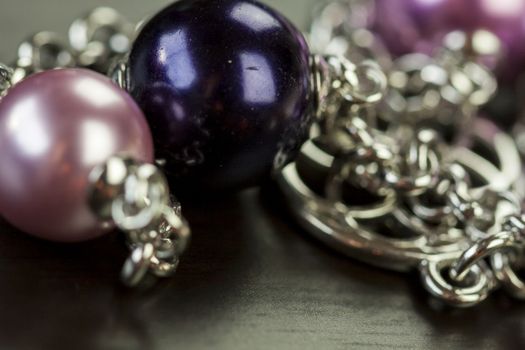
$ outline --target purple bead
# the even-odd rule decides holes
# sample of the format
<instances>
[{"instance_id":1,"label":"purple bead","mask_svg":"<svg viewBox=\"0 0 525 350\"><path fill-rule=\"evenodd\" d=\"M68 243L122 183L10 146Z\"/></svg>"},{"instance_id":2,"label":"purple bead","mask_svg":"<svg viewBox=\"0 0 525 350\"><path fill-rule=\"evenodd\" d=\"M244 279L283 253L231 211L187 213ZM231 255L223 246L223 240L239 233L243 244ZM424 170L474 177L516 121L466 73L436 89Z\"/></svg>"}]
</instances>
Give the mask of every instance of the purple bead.
<instances>
[{"instance_id":1,"label":"purple bead","mask_svg":"<svg viewBox=\"0 0 525 350\"><path fill-rule=\"evenodd\" d=\"M77 69L63 69L36 74L15 85L0 102L0 214L13 225L21 230L44 239L67 242L88 240L107 232L91 211L87 203L88 177L94 167L104 162L110 157L117 154L129 155L139 160L151 162L153 158L153 149L151 135L143 114L129 95L111 82L108 78L93 72Z\"/></svg>"},{"instance_id":2,"label":"purple bead","mask_svg":"<svg viewBox=\"0 0 525 350\"><path fill-rule=\"evenodd\" d=\"M397 56L416 51L430 53L439 45L446 34L454 30L460 30L471 32L482 29L492 31L503 43L504 55L497 73L501 80L506 81L515 79L517 74L525 70L525 0L376 0L376 12L372 28L381 36L392 53Z\"/></svg>"},{"instance_id":3,"label":"purple bead","mask_svg":"<svg viewBox=\"0 0 525 350\"><path fill-rule=\"evenodd\" d=\"M131 93L145 113L153 132L157 157L166 160L166 172L178 190L222 190L255 184L260 178L269 174L271 169L281 166L292 157L306 134L310 115L309 51L303 36L288 20L265 5L253 0L182 0L166 8L148 22L138 37L132 49L129 62L131 83Z\"/></svg>"}]
</instances>

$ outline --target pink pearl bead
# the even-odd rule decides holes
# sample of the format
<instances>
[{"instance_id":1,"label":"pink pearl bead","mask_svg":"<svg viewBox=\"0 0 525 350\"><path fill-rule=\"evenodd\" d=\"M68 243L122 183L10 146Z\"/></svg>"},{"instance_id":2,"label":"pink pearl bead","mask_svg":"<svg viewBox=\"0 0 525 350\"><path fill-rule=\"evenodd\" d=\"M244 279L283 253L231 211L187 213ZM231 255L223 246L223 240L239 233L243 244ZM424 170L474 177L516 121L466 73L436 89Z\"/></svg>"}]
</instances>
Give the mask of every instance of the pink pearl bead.
<instances>
[{"instance_id":1,"label":"pink pearl bead","mask_svg":"<svg viewBox=\"0 0 525 350\"><path fill-rule=\"evenodd\" d=\"M149 128L142 113L130 96L105 77L96 73L79 69L63 69L36 74L14 86L0 102L0 214L15 227L30 234L49 240L68 242L89 240L107 232L91 211L87 203L88 177L93 168L114 155L127 155L141 161L153 162L153 144Z\"/></svg>"}]
</instances>

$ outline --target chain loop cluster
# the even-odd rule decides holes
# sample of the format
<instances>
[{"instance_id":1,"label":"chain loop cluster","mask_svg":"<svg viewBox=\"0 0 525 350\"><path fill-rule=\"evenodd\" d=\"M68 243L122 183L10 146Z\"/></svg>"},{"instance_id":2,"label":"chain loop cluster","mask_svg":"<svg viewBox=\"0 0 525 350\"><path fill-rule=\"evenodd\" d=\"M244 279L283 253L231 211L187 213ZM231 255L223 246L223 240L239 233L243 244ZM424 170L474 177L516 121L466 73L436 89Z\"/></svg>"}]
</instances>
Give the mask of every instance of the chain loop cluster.
<instances>
[{"instance_id":1,"label":"chain loop cluster","mask_svg":"<svg viewBox=\"0 0 525 350\"><path fill-rule=\"evenodd\" d=\"M0 93L4 92L10 85L15 84L29 75L43 71L58 68L79 67L91 69L106 74L117 59L125 55L129 51L135 32L135 25L114 9L107 7L98 7L72 23L66 39L58 33L44 31L37 33L22 42L19 46L16 60L11 66L12 72L9 79L9 86L5 85L4 68L0 67Z\"/></svg>"},{"instance_id":2,"label":"chain loop cluster","mask_svg":"<svg viewBox=\"0 0 525 350\"><path fill-rule=\"evenodd\" d=\"M188 225L182 216L179 204L170 198L168 184L162 172L155 165L139 163L131 159L119 157L112 157L105 164L94 169L91 176L92 190L89 197L92 209L102 221L107 221L110 225L114 225L121 231L125 233L132 252L124 266L122 273L122 278L125 284L132 286L137 285L145 276L149 272L159 277L165 277L174 273L178 265L179 258L186 248L191 233Z\"/></svg>"},{"instance_id":3,"label":"chain loop cluster","mask_svg":"<svg viewBox=\"0 0 525 350\"><path fill-rule=\"evenodd\" d=\"M12 69L0 63L0 98L4 95L11 86L11 80L13 73Z\"/></svg>"},{"instance_id":4,"label":"chain loop cluster","mask_svg":"<svg viewBox=\"0 0 525 350\"><path fill-rule=\"evenodd\" d=\"M431 293L455 305L466 306L475 304L485 299L497 285L509 286L513 295L525 294L525 290L516 292L523 285L511 268L513 260L507 252L522 251L524 230L519 230L521 213L520 198L510 188L506 191L495 191L489 183L476 187L472 185L471 176L464 165L448 156L458 146L446 143L435 129L424 127L416 122L412 125L406 120L398 120L382 130L358 114L358 109L344 108L344 103L373 105L375 111L383 111L379 101L367 101L363 99L344 97L339 104L339 115L327 108L321 114L320 124L324 126L316 139L318 145L334 157L329 173L326 198L341 201L344 183L364 190L374 196L394 198L396 205L391 207L391 211L402 209L413 222L409 224L417 234L430 236L429 244L439 245L445 242L455 242L459 246L455 258L428 260L422 259L420 267L424 284ZM379 231L380 224L361 223ZM344 88L343 96L356 90ZM467 97L456 103L463 104L468 102ZM486 263L485 258L493 259L493 264ZM401 88L397 93L406 94Z\"/></svg>"},{"instance_id":5,"label":"chain loop cluster","mask_svg":"<svg viewBox=\"0 0 525 350\"><path fill-rule=\"evenodd\" d=\"M314 90L318 97L317 122L311 140L306 143L298 160L285 169L278 180L301 224L311 233L347 254L373 264L398 270L419 269L425 287L433 295L455 306L471 306L483 301L494 289L502 287L515 297L525 298L525 286L514 269L520 269L523 260L525 227L521 209L523 177L517 148L511 137L477 116L480 107L487 103L497 91L496 79L478 58L488 52L477 52L471 42L473 38L462 32L451 32L434 56L411 54L393 60L384 51L379 40L361 23L374 1L347 0L328 4L314 21L310 37L313 47L323 54L312 57ZM359 67L367 67L367 74L358 74Z\"/></svg>"}]
</instances>

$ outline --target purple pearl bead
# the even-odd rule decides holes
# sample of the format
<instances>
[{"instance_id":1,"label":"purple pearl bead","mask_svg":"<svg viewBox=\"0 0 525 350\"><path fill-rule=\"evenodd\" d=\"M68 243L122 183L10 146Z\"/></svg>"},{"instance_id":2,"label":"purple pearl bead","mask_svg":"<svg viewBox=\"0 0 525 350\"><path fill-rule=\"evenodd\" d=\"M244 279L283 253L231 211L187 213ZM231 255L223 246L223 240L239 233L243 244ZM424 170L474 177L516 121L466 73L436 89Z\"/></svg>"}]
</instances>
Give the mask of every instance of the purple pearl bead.
<instances>
[{"instance_id":1,"label":"purple pearl bead","mask_svg":"<svg viewBox=\"0 0 525 350\"><path fill-rule=\"evenodd\" d=\"M307 133L310 112L309 51L303 36L288 20L265 5L253 0L224 0L220 1L198 0L181 0L160 12L143 28L132 49L129 62L131 82L131 93L145 113L153 132L157 157L166 160L166 172L179 190L223 190L254 184L262 177L291 158Z\"/></svg>"},{"instance_id":2,"label":"purple pearl bead","mask_svg":"<svg viewBox=\"0 0 525 350\"><path fill-rule=\"evenodd\" d=\"M397 56L416 51L430 53L439 45L446 34L454 30L460 30L471 32L482 29L491 31L503 42L504 56L497 73L500 79L504 81L514 80L517 74L525 70L525 0L376 0L376 7L374 23L372 29L381 36L392 53Z\"/></svg>"},{"instance_id":3,"label":"purple pearl bead","mask_svg":"<svg viewBox=\"0 0 525 350\"><path fill-rule=\"evenodd\" d=\"M63 69L36 74L15 85L0 102L0 214L17 228L35 236L50 240L68 242L89 240L107 232L91 211L87 203L88 177L94 167L104 162L110 157L117 154L129 155L139 160L151 162L153 158L153 149L151 135L143 114L129 95L111 82L108 78L93 72L77 69Z\"/></svg>"}]
</instances>

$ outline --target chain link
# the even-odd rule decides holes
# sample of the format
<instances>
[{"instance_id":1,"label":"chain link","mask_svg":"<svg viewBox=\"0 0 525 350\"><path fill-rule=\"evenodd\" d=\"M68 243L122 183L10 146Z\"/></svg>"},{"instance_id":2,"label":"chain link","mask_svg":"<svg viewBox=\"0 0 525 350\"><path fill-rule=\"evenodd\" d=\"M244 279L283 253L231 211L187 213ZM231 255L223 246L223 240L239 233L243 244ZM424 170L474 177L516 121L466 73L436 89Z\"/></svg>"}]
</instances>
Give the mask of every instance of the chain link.
<instances>
[{"instance_id":1,"label":"chain link","mask_svg":"<svg viewBox=\"0 0 525 350\"><path fill-rule=\"evenodd\" d=\"M190 232L189 226L181 215L180 206L174 199L170 198L168 185L164 176L156 166L149 164L143 164L130 159L119 157L112 157L105 164L94 169L91 175L92 190L89 197L92 209L102 221L106 221L114 225L121 231L125 233L132 253L125 264L122 273L122 279L126 285L135 286L150 272L159 277L165 277L174 273L178 265L180 255L184 252L188 243Z\"/></svg>"},{"instance_id":2,"label":"chain link","mask_svg":"<svg viewBox=\"0 0 525 350\"><path fill-rule=\"evenodd\" d=\"M98 7L72 23L68 33L70 45L75 54L75 58L78 66L85 67L106 73L116 59L125 55L128 53L135 34L135 25L114 9L107 7Z\"/></svg>"},{"instance_id":3,"label":"chain link","mask_svg":"<svg viewBox=\"0 0 525 350\"><path fill-rule=\"evenodd\" d=\"M13 73L12 69L0 63L0 98L4 95L11 86L12 82L12 77Z\"/></svg>"},{"instance_id":4,"label":"chain link","mask_svg":"<svg viewBox=\"0 0 525 350\"><path fill-rule=\"evenodd\" d=\"M524 285L512 269L508 251L522 251L524 230L516 231L520 225L514 224L521 214L519 201L513 192L494 192L488 188L474 192L467 171L460 163L447 162L444 153L451 147L443 142L434 130L422 129L414 132L413 139L407 142L389 133L372 128L363 120L354 116L335 119L334 127L321 137L338 160L332 164L334 171L348 182L377 196L386 196L390 193L395 193L398 205L407 204L413 214L428 225L441 225L440 231L458 232L453 228L460 228L463 233L461 237L466 242L472 242L472 246L456 257L442 260L422 260L421 269L424 284L431 293L457 306L469 306L482 302L500 282L516 296L525 295ZM498 209L502 202L506 202L514 216L505 219ZM335 198L334 192L341 191L340 185L337 190L333 188L327 198ZM484 261L487 257L491 258L494 266L490 266ZM446 269L450 269L450 276L442 275ZM454 241L455 237L448 236L446 240Z\"/></svg>"},{"instance_id":5,"label":"chain link","mask_svg":"<svg viewBox=\"0 0 525 350\"><path fill-rule=\"evenodd\" d=\"M490 70L481 63L488 51L475 48L476 36L489 34L452 32L444 38L443 47L432 56L412 54L393 60L381 50L380 39L367 30L366 21L375 2L369 0L345 0L332 3L322 9L309 35L315 49L324 54L313 56L314 90L318 97L317 127L298 160L285 169L278 180L301 224L317 237L352 256L380 266L397 269L419 268L425 288L433 295L455 306L471 306L485 300L494 289L502 287L515 297L525 298L525 285L515 272L525 260L524 247L525 222L522 216L520 185L524 176L514 177L514 171L522 172L517 149L512 138L477 117L478 111L497 92L497 82ZM357 66L373 67L373 74L359 75L362 79L355 79ZM386 73L382 78L379 66L367 63L375 58ZM357 38L369 35L366 46ZM498 56L495 50L489 54Z\"/></svg>"},{"instance_id":6,"label":"chain link","mask_svg":"<svg viewBox=\"0 0 525 350\"><path fill-rule=\"evenodd\" d=\"M35 34L19 44L17 57L10 69L3 65L0 66L0 96L12 85L32 74L51 69L73 67L88 68L105 74L112 68L116 66L119 59L126 55L129 50L135 34L135 25L114 9L106 7L98 7L72 23L68 32L68 40L56 33L44 31ZM10 78L8 83L6 78L8 69Z\"/></svg>"}]
</instances>

